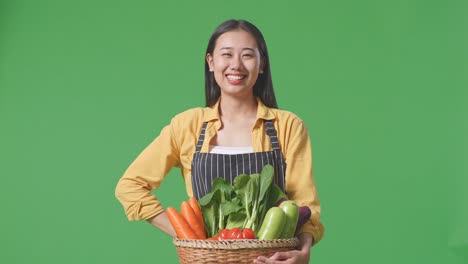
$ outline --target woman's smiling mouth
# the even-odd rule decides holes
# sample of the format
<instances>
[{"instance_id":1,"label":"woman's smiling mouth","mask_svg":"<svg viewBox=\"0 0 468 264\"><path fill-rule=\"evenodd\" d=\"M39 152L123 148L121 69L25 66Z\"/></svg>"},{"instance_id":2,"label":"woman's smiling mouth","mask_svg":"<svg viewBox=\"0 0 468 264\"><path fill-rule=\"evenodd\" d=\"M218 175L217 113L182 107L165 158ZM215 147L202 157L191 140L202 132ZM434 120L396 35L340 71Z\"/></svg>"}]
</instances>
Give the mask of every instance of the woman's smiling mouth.
<instances>
[{"instance_id":1,"label":"woman's smiling mouth","mask_svg":"<svg viewBox=\"0 0 468 264\"><path fill-rule=\"evenodd\" d=\"M229 75L231 74L225 76L230 80L241 80L245 78L245 75Z\"/></svg>"},{"instance_id":2,"label":"woman's smiling mouth","mask_svg":"<svg viewBox=\"0 0 468 264\"><path fill-rule=\"evenodd\" d=\"M227 78L229 83L233 85L238 85L242 83L246 76L247 75L235 75L230 74L226 75Z\"/></svg>"}]
</instances>

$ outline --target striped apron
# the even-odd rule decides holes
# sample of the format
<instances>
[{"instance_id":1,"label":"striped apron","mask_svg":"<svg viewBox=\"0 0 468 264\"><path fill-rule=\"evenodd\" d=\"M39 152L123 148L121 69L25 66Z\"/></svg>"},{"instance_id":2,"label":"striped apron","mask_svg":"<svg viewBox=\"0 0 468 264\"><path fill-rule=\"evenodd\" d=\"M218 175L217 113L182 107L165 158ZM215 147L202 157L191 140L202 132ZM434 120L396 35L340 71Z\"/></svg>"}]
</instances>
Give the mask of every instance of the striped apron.
<instances>
[{"instance_id":1,"label":"striped apron","mask_svg":"<svg viewBox=\"0 0 468 264\"><path fill-rule=\"evenodd\" d=\"M232 184L235 177L241 174L253 174L260 173L263 167L268 164L272 165L274 169L274 182L285 194L285 176L286 164L282 153L279 146L276 129L275 129L271 120L264 120L266 131L271 143L272 151L247 153L241 154L226 154L204 153L200 152L204 141L207 122L203 124L192 161L192 173L191 177L192 181L192 188L194 196L197 200L210 192L214 178L220 177Z\"/></svg>"}]
</instances>

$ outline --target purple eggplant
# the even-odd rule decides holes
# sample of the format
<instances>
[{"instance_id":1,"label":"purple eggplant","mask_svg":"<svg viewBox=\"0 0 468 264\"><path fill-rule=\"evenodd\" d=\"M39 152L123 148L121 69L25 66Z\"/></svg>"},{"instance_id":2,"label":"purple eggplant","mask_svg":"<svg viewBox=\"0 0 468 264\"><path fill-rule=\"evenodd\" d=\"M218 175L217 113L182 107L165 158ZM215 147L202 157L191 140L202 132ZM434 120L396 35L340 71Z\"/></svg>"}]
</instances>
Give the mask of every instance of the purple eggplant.
<instances>
[{"instance_id":1,"label":"purple eggplant","mask_svg":"<svg viewBox=\"0 0 468 264\"><path fill-rule=\"evenodd\" d=\"M307 206L302 206L300 207L299 208L299 217L298 222L296 228L295 234L297 234L302 227L310 218L312 213L311 212L310 208Z\"/></svg>"}]
</instances>

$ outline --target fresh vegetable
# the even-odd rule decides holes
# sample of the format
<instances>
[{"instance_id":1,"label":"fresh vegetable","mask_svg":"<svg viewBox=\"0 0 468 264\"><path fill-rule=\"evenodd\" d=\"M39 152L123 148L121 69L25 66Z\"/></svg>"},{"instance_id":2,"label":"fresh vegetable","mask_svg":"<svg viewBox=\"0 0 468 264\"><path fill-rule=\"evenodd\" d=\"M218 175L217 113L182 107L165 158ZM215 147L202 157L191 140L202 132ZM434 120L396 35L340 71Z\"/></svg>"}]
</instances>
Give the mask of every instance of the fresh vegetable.
<instances>
[{"instance_id":1,"label":"fresh vegetable","mask_svg":"<svg viewBox=\"0 0 468 264\"><path fill-rule=\"evenodd\" d=\"M268 210L275 205L278 200L286 196L273 182L273 167L270 165L266 165L259 174L248 175L244 174L238 175L234 180L232 185L221 178L215 178L213 184L211 192L202 197L199 202L204 220L206 232L208 237L212 237L219 233L222 229L229 228L227 229L237 228L241 229L248 228L257 233Z\"/></svg>"},{"instance_id":2,"label":"fresh vegetable","mask_svg":"<svg viewBox=\"0 0 468 264\"><path fill-rule=\"evenodd\" d=\"M271 207L268 211L265 217L259 232L257 234L258 239L263 240L267 240L276 239L280 238L286 221L286 216L284 212L281 208L277 207Z\"/></svg>"},{"instance_id":3,"label":"fresh vegetable","mask_svg":"<svg viewBox=\"0 0 468 264\"><path fill-rule=\"evenodd\" d=\"M201 198L199 202L204 220L207 236L213 236L219 233L220 230L226 228L226 223L230 215L238 212L241 208L235 198L235 194L231 185L222 178L215 178L213 182L212 191Z\"/></svg>"},{"instance_id":4,"label":"fresh vegetable","mask_svg":"<svg viewBox=\"0 0 468 264\"><path fill-rule=\"evenodd\" d=\"M281 203L280 207L285 213L286 218L286 222L283 228L283 230L280 237L283 238L287 239L292 238L295 234L296 227L298 222L299 213L299 209L297 205L294 201L289 200L282 203Z\"/></svg>"},{"instance_id":5,"label":"fresh vegetable","mask_svg":"<svg viewBox=\"0 0 468 264\"><path fill-rule=\"evenodd\" d=\"M283 197L284 198L282 198L276 202L276 206L279 207L284 201L288 201L288 199Z\"/></svg>"},{"instance_id":6,"label":"fresh vegetable","mask_svg":"<svg viewBox=\"0 0 468 264\"><path fill-rule=\"evenodd\" d=\"M168 207L167 209L166 207L166 213L176 233L178 238L185 239L196 239L198 238L194 231L191 228L183 216L179 214L177 210L176 209L172 207Z\"/></svg>"},{"instance_id":7,"label":"fresh vegetable","mask_svg":"<svg viewBox=\"0 0 468 264\"><path fill-rule=\"evenodd\" d=\"M232 228L234 229L229 230L227 238L230 239L241 239L242 237L242 232L241 230L237 228Z\"/></svg>"},{"instance_id":8,"label":"fresh vegetable","mask_svg":"<svg viewBox=\"0 0 468 264\"><path fill-rule=\"evenodd\" d=\"M230 230L228 229L225 229L221 230L219 234L217 236L218 240L222 240L229 239L230 234Z\"/></svg>"},{"instance_id":9,"label":"fresh vegetable","mask_svg":"<svg viewBox=\"0 0 468 264\"><path fill-rule=\"evenodd\" d=\"M256 237L256 236L253 230L252 230L248 228L244 228L242 231L242 238L245 239L255 239Z\"/></svg>"},{"instance_id":10,"label":"fresh vegetable","mask_svg":"<svg viewBox=\"0 0 468 264\"><path fill-rule=\"evenodd\" d=\"M193 196L189 198L188 202L192 208L194 212L198 222L201 226L201 227L206 238L206 234L204 222L201 210L199 205L196 199Z\"/></svg>"},{"instance_id":11,"label":"fresh vegetable","mask_svg":"<svg viewBox=\"0 0 468 264\"><path fill-rule=\"evenodd\" d=\"M309 207L307 206L300 206L299 209L299 216L296 228L295 234L297 235L300 230L305 223L310 219L311 215L311 211ZM288 201L286 198L281 198L276 204L276 206L280 206L283 202Z\"/></svg>"},{"instance_id":12,"label":"fresh vegetable","mask_svg":"<svg viewBox=\"0 0 468 264\"><path fill-rule=\"evenodd\" d=\"M221 240L238 239L255 239L255 234L252 230L248 228L243 228L245 229L241 230L238 228L235 228L231 229L223 229L216 237L217 240Z\"/></svg>"},{"instance_id":13,"label":"fresh vegetable","mask_svg":"<svg viewBox=\"0 0 468 264\"><path fill-rule=\"evenodd\" d=\"M295 234L299 234L298 233L304 224L311 218L311 213L312 215L310 208L307 206L303 206L299 207L299 215L298 222L296 228Z\"/></svg>"},{"instance_id":14,"label":"fresh vegetable","mask_svg":"<svg viewBox=\"0 0 468 264\"><path fill-rule=\"evenodd\" d=\"M203 225L200 224L192 208L188 202L184 201L181 204L181 212L183 217L184 217L188 224L194 232L199 239L204 239L206 238L206 234Z\"/></svg>"}]
</instances>

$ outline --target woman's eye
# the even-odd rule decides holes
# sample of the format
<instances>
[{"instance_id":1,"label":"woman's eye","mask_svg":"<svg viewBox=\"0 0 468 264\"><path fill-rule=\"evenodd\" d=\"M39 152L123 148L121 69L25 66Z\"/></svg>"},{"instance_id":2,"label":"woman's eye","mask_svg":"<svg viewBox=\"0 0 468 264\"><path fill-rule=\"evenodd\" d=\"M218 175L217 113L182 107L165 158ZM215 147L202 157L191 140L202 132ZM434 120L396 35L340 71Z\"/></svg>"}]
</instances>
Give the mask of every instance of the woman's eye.
<instances>
[{"instance_id":1,"label":"woman's eye","mask_svg":"<svg viewBox=\"0 0 468 264\"><path fill-rule=\"evenodd\" d=\"M247 57L250 58L254 56L251 54L244 54L243 57Z\"/></svg>"},{"instance_id":2,"label":"woman's eye","mask_svg":"<svg viewBox=\"0 0 468 264\"><path fill-rule=\"evenodd\" d=\"M229 57L232 55L229 53L223 53L222 56Z\"/></svg>"}]
</instances>

